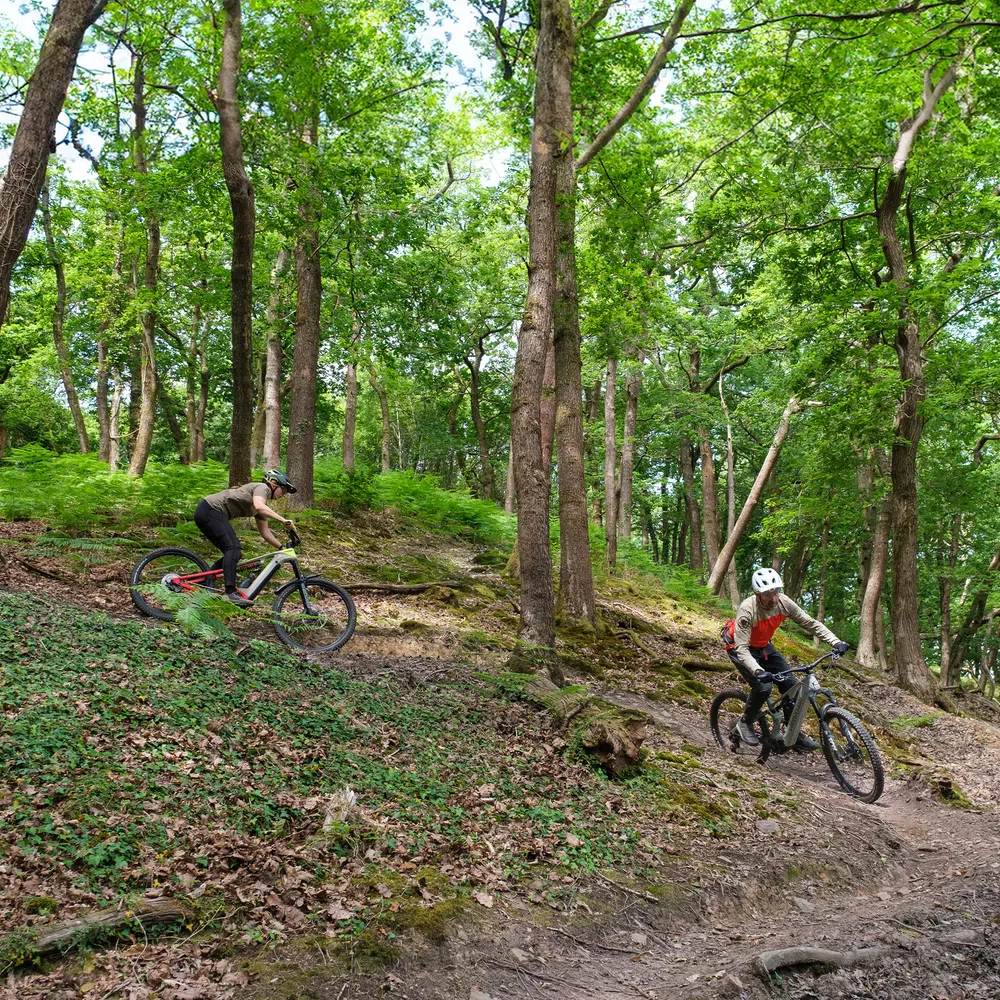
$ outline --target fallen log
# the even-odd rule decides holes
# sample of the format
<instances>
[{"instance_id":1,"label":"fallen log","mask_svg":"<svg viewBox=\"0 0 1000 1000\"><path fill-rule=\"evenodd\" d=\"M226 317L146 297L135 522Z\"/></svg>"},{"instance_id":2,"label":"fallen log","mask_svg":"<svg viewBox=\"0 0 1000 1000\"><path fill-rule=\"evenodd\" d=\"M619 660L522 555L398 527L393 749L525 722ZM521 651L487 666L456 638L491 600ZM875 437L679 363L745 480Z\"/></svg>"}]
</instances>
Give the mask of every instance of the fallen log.
<instances>
[{"instance_id":1,"label":"fallen log","mask_svg":"<svg viewBox=\"0 0 1000 1000\"><path fill-rule=\"evenodd\" d=\"M142 898L127 906L93 912L80 917L39 927L25 928L13 933L4 941L6 954L0 954L0 962L10 966L21 965L36 959L64 952L72 947L89 942L96 935L138 925L144 930L156 925L183 921L189 918L190 912L183 904L173 898L151 899Z\"/></svg>"},{"instance_id":2,"label":"fallen log","mask_svg":"<svg viewBox=\"0 0 1000 1000\"><path fill-rule=\"evenodd\" d=\"M889 950L885 947L874 947L845 952L806 946L799 946L761 953L753 962L755 971L765 979L780 969L798 965L822 965L838 969L847 969L876 960L881 957Z\"/></svg>"},{"instance_id":3,"label":"fallen log","mask_svg":"<svg viewBox=\"0 0 1000 1000\"><path fill-rule=\"evenodd\" d=\"M462 586L461 581L439 581L419 584L396 584L370 583L363 582L351 584L342 584L343 588L351 593L363 591L375 591L400 594L414 594L423 592L436 587L455 589Z\"/></svg>"}]
</instances>

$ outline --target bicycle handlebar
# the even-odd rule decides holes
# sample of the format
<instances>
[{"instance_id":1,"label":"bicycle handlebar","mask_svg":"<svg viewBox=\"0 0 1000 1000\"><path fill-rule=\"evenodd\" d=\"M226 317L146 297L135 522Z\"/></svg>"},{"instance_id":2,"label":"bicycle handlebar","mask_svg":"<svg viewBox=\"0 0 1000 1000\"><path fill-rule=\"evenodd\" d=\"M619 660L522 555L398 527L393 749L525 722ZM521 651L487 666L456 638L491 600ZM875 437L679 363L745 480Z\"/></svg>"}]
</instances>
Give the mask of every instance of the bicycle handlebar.
<instances>
[{"instance_id":1,"label":"bicycle handlebar","mask_svg":"<svg viewBox=\"0 0 1000 1000\"><path fill-rule=\"evenodd\" d=\"M836 660L840 655L832 650L824 654L814 661L801 667L790 667L785 671L781 671L777 676L795 673L803 673L811 671L826 659L831 659Z\"/></svg>"}]
</instances>

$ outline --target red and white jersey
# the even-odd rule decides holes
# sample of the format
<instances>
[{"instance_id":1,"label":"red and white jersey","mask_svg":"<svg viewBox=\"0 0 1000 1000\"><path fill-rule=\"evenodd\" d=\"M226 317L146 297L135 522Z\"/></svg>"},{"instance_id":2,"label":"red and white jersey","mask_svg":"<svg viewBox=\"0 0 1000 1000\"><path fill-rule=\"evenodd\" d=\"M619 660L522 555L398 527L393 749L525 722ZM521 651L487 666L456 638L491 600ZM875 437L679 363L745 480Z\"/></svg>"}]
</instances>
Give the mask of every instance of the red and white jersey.
<instances>
[{"instance_id":1,"label":"red and white jersey","mask_svg":"<svg viewBox=\"0 0 1000 1000\"><path fill-rule=\"evenodd\" d=\"M733 649L743 665L756 674L763 668L750 656L749 647L761 648L767 645L784 620L789 618L822 640L830 644L836 643L839 639L820 622L814 619L786 595L779 593L777 601L772 607L765 609L759 602L756 594L752 594L741 603L736 613L735 620Z\"/></svg>"}]
</instances>

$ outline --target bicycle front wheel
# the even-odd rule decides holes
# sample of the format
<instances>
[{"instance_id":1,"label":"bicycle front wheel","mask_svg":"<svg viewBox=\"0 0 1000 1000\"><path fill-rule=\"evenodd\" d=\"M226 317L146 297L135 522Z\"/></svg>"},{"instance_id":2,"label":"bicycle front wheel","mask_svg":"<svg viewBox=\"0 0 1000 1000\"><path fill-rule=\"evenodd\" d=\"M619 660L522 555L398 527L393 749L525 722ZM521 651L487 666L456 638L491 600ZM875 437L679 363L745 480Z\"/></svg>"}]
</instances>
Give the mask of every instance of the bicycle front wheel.
<instances>
[{"instance_id":1,"label":"bicycle front wheel","mask_svg":"<svg viewBox=\"0 0 1000 1000\"><path fill-rule=\"evenodd\" d=\"M710 710L710 723L714 738L720 747L744 759L763 764L770 752L770 727L764 714L759 714L752 728L759 741L759 745L754 746L742 740L736 728L745 711L747 699L746 691L738 689L726 689L719 693L713 701Z\"/></svg>"},{"instance_id":2,"label":"bicycle front wheel","mask_svg":"<svg viewBox=\"0 0 1000 1000\"><path fill-rule=\"evenodd\" d=\"M828 764L837 781L846 792L864 802L872 803L878 800L884 790L884 768L874 740L860 720L850 712L838 706L827 706L823 713L820 726L822 748Z\"/></svg>"},{"instance_id":3,"label":"bicycle front wheel","mask_svg":"<svg viewBox=\"0 0 1000 1000\"><path fill-rule=\"evenodd\" d=\"M161 548L149 553L137 563L130 574L129 583L132 600L140 611L160 620L173 621L174 613L168 601L168 593L180 594L192 590L192 585L184 583L181 578L207 571L209 567L208 563L195 553L182 548Z\"/></svg>"},{"instance_id":4,"label":"bicycle front wheel","mask_svg":"<svg viewBox=\"0 0 1000 1000\"><path fill-rule=\"evenodd\" d=\"M279 593L273 605L274 625L279 638L290 647L317 652L338 650L350 639L356 624L356 609L350 594L336 583L322 579L310 579L288 586Z\"/></svg>"}]
</instances>

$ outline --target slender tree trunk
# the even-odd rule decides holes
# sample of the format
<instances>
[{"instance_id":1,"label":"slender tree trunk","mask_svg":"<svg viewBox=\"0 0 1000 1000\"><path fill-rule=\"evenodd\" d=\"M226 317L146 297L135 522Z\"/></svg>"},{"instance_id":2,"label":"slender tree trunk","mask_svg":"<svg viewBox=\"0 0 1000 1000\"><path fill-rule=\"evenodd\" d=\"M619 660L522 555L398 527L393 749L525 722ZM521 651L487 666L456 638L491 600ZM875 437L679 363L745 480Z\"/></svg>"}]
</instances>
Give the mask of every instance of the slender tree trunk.
<instances>
[{"instance_id":1,"label":"slender tree trunk","mask_svg":"<svg viewBox=\"0 0 1000 1000\"><path fill-rule=\"evenodd\" d=\"M238 99L238 76L241 62L242 20L240 0L222 0L224 15L222 50L216 106L219 115L223 173L229 196L233 219L233 243L231 273L232 396L233 407L230 431L229 480L231 488L250 480L254 404L254 389L252 335L253 255L255 236L255 193L244 168L241 120Z\"/></svg>"},{"instance_id":2,"label":"slender tree trunk","mask_svg":"<svg viewBox=\"0 0 1000 1000\"><path fill-rule=\"evenodd\" d=\"M484 355L484 346L480 337L474 361L466 360L470 373L470 408L479 446L483 499L493 500L495 489L494 475L489 455L489 449L485 424L480 411L480 401L479 382L481 365Z\"/></svg>"},{"instance_id":3,"label":"slender tree trunk","mask_svg":"<svg viewBox=\"0 0 1000 1000\"><path fill-rule=\"evenodd\" d=\"M685 434L680 440L679 458L684 484L684 496L688 523L690 527L690 557L689 566L692 571L701 574L704 568L702 549L702 533L701 514L695 490L694 473L693 446Z\"/></svg>"},{"instance_id":4,"label":"slender tree trunk","mask_svg":"<svg viewBox=\"0 0 1000 1000\"><path fill-rule=\"evenodd\" d=\"M320 331L321 281L319 250L320 207L315 191L311 189L299 208L300 226L295 249L297 284L294 352L287 452L287 471L298 490L290 499L290 505L300 509L312 506L314 500L313 477L317 390L317 377ZM317 143L318 117L311 117L302 133L302 141L311 147Z\"/></svg>"},{"instance_id":5,"label":"slender tree trunk","mask_svg":"<svg viewBox=\"0 0 1000 1000\"><path fill-rule=\"evenodd\" d=\"M705 546L709 572L713 570L721 549L715 470L710 438L706 428L699 426L696 430L699 443L699 450L701 462L702 512Z\"/></svg>"},{"instance_id":6,"label":"slender tree trunk","mask_svg":"<svg viewBox=\"0 0 1000 1000\"><path fill-rule=\"evenodd\" d=\"M181 464L189 464L189 456L186 439L173 408L172 400L164 393L158 393L158 402L166 418L171 434L175 441L179 460Z\"/></svg>"},{"instance_id":7,"label":"slender tree trunk","mask_svg":"<svg viewBox=\"0 0 1000 1000\"><path fill-rule=\"evenodd\" d=\"M947 560L945 564L945 571L939 574L939 599L941 638L940 643L940 654L941 674L948 685L959 682L957 678L952 678L950 668L951 624L951 600L953 579L961 542L962 516L959 512L953 518L951 536Z\"/></svg>"},{"instance_id":8,"label":"slender tree trunk","mask_svg":"<svg viewBox=\"0 0 1000 1000\"><path fill-rule=\"evenodd\" d=\"M585 444L585 466L595 470L590 488L591 498L591 509L590 518L596 524L602 524L602 481L600 475L596 472L597 460L594 443L598 413L600 412L602 400L602 385L601 378L596 378L585 399L586 407L586 422L584 438Z\"/></svg>"},{"instance_id":9,"label":"slender tree trunk","mask_svg":"<svg viewBox=\"0 0 1000 1000\"><path fill-rule=\"evenodd\" d=\"M825 621L827 592L828 558L830 523L830 518L828 514L824 521L820 552L820 571L818 604L816 619L821 623ZM814 645L819 646L820 642L818 637L814 637Z\"/></svg>"},{"instance_id":10,"label":"slender tree trunk","mask_svg":"<svg viewBox=\"0 0 1000 1000\"><path fill-rule=\"evenodd\" d=\"M529 249L528 288L518 343L511 397L512 442L518 506L518 555L521 590L520 619L518 637L520 649L512 659L512 666L532 670L539 661L546 664L554 680L563 680L555 659L555 615L549 535L549 483L544 445L551 432L543 428L542 400L547 358L550 353L555 287L556 225L556 157L561 144L556 131L557 114L554 63L560 43L554 0L542 0L535 54L534 122L532 135L528 223Z\"/></svg>"},{"instance_id":11,"label":"slender tree trunk","mask_svg":"<svg viewBox=\"0 0 1000 1000\"><path fill-rule=\"evenodd\" d=\"M271 288L266 315L267 331L266 365L264 384L264 431L263 462L267 468L279 468L281 463L281 401L280 394L282 375L282 347L278 321L278 309L280 302L280 281L290 262L292 255L286 247L281 247L271 274Z\"/></svg>"},{"instance_id":12,"label":"slender tree trunk","mask_svg":"<svg viewBox=\"0 0 1000 1000\"><path fill-rule=\"evenodd\" d=\"M110 406L109 419L109 442L108 461L109 469L112 473L117 470L120 462L120 418L122 394L121 381L121 373L116 367L112 374L114 387Z\"/></svg>"},{"instance_id":13,"label":"slender tree trunk","mask_svg":"<svg viewBox=\"0 0 1000 1000\"><path fill-rule=\"evenodd\" d=\"M511 443L508 450L508 459L507 478L505 490L505 512L511 515L515 514L515 506L516 494L515 490L514 455L513 447Z\"/></svg>"},{"instance_id":14,"label":"slender tree trunk","mask_svg":"<svg viewBox=\"0 0 1000 1000\"><path fill-rule=\"evenodd\" d=\"M384 384L380 383L373 371L369 373L369 382L372 388L376 393L380 404L382 433L381 438L381 470L384 474L390 470L391 420L387 394Z\"/></svg>"},{"instance_id":15,"label":"slender tree trunk","mask_svg":"<svg viewBox=\"0 0 1000 1000\"><path fill-rule=\"evenodd\" d=\"M206 458L206 441L205 428L210 387L210 372L208 364L207 335L206 331L202 329L199 353L199 394L196 421L197 461L204 462Z\"/></svg>"},{"instance_id":16,"label":"slender tree trunk","mask_svg":"<svg viewBox=\"0 0 1000 1000\"><path fill-rule=\"evenodd\" d=\"M631 538L632 532L633 484L636 446L636 429L638 401L641 389L641 374L637 372L629 372L626 379L626 404L624 417L623 440L618 495L618 537L623 538Z\"/></svg>"},{"instance_id":17,"label":"slender tree trunk","mask_svg":"<svg viewBox=\"0 0 1000 1000\"><path fill-rule=\"evenodd\" d=\"M879 606L888 562L888 546L891 524L892 499L891 494L882 501L877 518L871 552L870 567L861 606L860 623L860 634L856 657L857 662L863 666L876 667L880 660L878 653Z\"/></svg>"},{"instance_id":18,"label":"slender tree trunk","mask_svg":"<svg viewBox=\"0 0 1000 1000\"><path fill-rule=\"evenodd\" d=\"M146 217L146 249L143 286L149 304L140 314L140 362L141 400L133 449L130 460L129 474L142 476L149 458L154 427L157 387L155 333L157 316L155 305L161 237L158 220L146 202L144 206ZM134 164L137 174L146 175L148 171L145 152L145 131L146 111L144 90L145 84L143 56L135 59L133 84L134 144Z\"/></svg>"},{"instance_id":19,"label":"slender tree trunk","mask_svg":"<svg viewBox=\"0 0 1000 1000\"><path fill-rule=\"evenodd\" d=\"M24 246L34 218L50 152L55 150L55 127L74 73L78 55L86 30L102 13L105 0L58 0L34 70L28 83L23 107L0 188L0 329L7 318L12 270Z\"/></svg>"},{"instance_id":20,"label":"slender tree trunk","mask_svg":"<svg viewBox=\"0 0 1000 1000\"><path fill-rule=\"evenodd\" d=\"M893 637L892 662L900 685L926 699L933 699L938 686L925 661L920 638L919 613L917 477L917 450L926 420L920 407L927 395L918 320L908 298L909 283L906 259L898 236L897 217L906 182L908 160L919 131L933 116L940 98L954 84L960 65L961 57L946 69L938 84L932 87L931 68L925 71L922 107L916 115L900 124L899 139L891 165L891 175L876 211L876 223L890 277L900 295L899 320L896 332L895 347L904 389L897 408L895 434L891 455L891 475L893 491L892 520L892 568L890 613Z\"/></svg>"},{"instance_id":21,"label":"slender tree trunk","mask_svg":"<svg viewBox=\"0 0 1000 1000\"><path fill-rule=\"evenodd\" d=\"M345 382L345 420L342 445L342 463L345 470L353 472L355 465L355 454L354 450L358 391L356 366L353 360L348 362L346 369Z\"/></svg>"},{"instance_id":22,"label":"slender tree trunk","mask_svg":"<svg viewBox=\"0 0 1000 1000\"><path fill-rule=\"evenodd\" d=\"M582 402L582 368L577 271L575 250L576 186L573 137L575 130L572 96L572 78L575 40L571 0L553 0L558 38L553 76L557 133L562 147L556 161L556 289L553 321L555 373L560 559L558 610L561 617L592 626L595 621L595 599L589 538Z\"/></svg>"},{"instance_id":23,"label":"slender tree trunk","mask_svg":"<svg viewBox=\"0 0 1000 1000\"><path fill-rule=\"evenodd\" d=\"M606 385L604 405L605 429L604 468L604 488L606 563L609 568L616 566L617 545L617 525L618 495L615 478L617 465L616 442L616 419L615 408L617 363L615 358L609 358L607 365Z\"/></svg>"},{"instance_id":24,"label":"slender tree trunk","mask_svg":"<svg viewBox=\"0 0 1000 1000\"><path fill-rule=\"evenodd\" d=\"M540 405L540 420L543 469L551 488L551 465L555 439L556 416L555 371L555 350L550 329L548 349L546 355Z\"/></svg>"},{"instance_id":25,"label":"slender tree trunk","mask_svg":"<svg viewBox=\"0 0 1000 1000\"><path fill-rule=\"evenodd\" d=\"M962 664L966 658L971 641L975 634L984 624L988 625L993 619L987 618L986 612L987 604L994 585L995 575L1000 568L1000 547L994 553L985 575L979 583L968 605L964 621L950 641L950 656L946 676L960 676Z\"/></svg>"},{"instance_id":26,"label":"slender tree trunk","mask_svg":"<svg viewBox=\"0 0 1000 1000\"><path fill-rule=\"evenodd\" d=\"M736 549L746 529L759 502L768 479L777 462L781 447L788 433L791 416L802 408L794 396L786 406L772 443L738 518L729 535L707 584L713 593L719 593L723 580L734 557Z\"/></svg>"},{"instance_id":27,"label":"slender tree trunk","mask_svg":"<svg viewBox=\"0 0 1000 1000\"><path fill-rule=\"evenodd\" d=\"M108 462L110 453L110 410L108 393L109 389L109 366L107 344L103 336L99 336L97 343L96 402L99 433L98 454L99 461Z\"/></svg>"},{"instance_id":28,"label":"slender tree trunk","mask_svg":"<svg viewBox=\"0 0 1000 1000\"><path fill-rule=\"evenodd\" d=\"M41 201L44 233L50 260L54 271L56 282L56 302L54 307L52 325L54 344L59 362L61 378L76 431L81 454L89 453L89 441L85 422L73 378L69 354L64 335L64 324L66 308L66 288L64 267L61 254L57 248L54 237L49 202L49 188L47 184L43 188Z\"/></svg>"},{"instance_id":29,"label":"slender tree trunk","mask_svg":"<svg viewBox=\"0 0 1000 1000\"><path fill-rule=\"evenodd\" d=\"M721 406L725 415L727 431L727 471L726 475L727 517L727 529L726 534L727 540L734 533L736 515L735 510L735 468L733 438L730 416L723 392L723 377L720 373L719 382L719 393ZM738 609L740 601L735 559L730 559L727 574L727 585L733 609Z\"/></svg>"}]
</instances>

